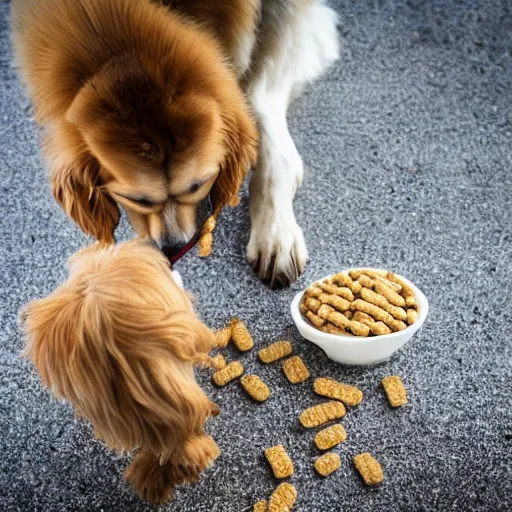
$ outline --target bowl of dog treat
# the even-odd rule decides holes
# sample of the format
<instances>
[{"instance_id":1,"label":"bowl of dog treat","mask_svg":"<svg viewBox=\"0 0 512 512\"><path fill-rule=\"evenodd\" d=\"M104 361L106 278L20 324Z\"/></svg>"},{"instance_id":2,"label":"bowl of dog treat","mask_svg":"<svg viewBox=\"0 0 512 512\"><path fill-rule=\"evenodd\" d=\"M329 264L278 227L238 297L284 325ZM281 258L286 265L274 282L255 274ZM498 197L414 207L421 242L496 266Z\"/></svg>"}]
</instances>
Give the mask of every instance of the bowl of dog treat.
<instances>
[{"instance_id":1,"label":"bowl of dog treat","mask_svg":"<svg viewBox=\"0 0 512 512\"><path fill-rule=\"evenodd\" d=\"M294 297L291 306L292 317L301 335L324 350L330 359L346 364L355 365L376 364L387 360L410 339L421 328L428 314L428 302L424 294L412 283L404 277L382 269L364 268L356 268L343 271L315 282Z\"/></svg>"}]
</instances>

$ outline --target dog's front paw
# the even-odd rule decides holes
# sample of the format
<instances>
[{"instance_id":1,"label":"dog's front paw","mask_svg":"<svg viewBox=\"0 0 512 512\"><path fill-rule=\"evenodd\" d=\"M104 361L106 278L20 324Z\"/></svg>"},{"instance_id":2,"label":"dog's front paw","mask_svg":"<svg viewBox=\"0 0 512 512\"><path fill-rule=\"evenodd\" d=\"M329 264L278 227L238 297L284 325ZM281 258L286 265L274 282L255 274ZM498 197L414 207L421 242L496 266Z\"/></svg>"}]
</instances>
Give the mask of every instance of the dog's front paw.
<instances>
[{"instance_id":1,"label":"dog's front paw","mask_svg":"<svg viewBox=\"0 0 512 512\"><path fill-rule=\"evenodd\" d=\"M304 270L308 254L302 230L298 225L292 212L288 215L281 215L276 211L271 212L260 209L253 218L250 238L247 248L247 256L248 260L261 279L272 288L281 288L289 286L301 275Z\"/></svg>"}]
</instances>

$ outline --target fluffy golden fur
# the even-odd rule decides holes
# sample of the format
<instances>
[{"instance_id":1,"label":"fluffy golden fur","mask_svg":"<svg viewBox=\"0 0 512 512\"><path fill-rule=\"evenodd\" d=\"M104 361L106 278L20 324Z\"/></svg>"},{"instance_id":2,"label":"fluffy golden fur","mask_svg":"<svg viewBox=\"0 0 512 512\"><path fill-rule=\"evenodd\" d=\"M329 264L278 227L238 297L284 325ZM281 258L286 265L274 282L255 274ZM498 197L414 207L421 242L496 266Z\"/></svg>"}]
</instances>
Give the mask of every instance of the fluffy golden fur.
<instances>
[{"instance_id":1,"label":"fluffy golden fur","mask_svg":"<svg viewBox=\"0 0 512 512\"><path fill-rule=\"evenodd\" d=\"M118 451L139 450L125 475L143 498L156 504L169 499L176 484L196 480L203 469L217 457L219 450L213 439L205 434L204 425L207 418L218 413L217 406L211 402L196 382L193 369L195 364L208 365L214 364L208 354L215 344L215 336L195 315L188 295L175 284L166 259L154 245L142 240L138 240L106 248L93 246L74 255L69 262L69 279L46 298L29 303L21 313L27 341L25 353L34 363L44 383L56 395L72 402L78 414L90 420L97 435L112 449Z\"/></svg>"},{"instance_id":2,"label":"fluffy golden fur","mask_svg":"<svg viewBox=\"0 0 512 512\"><path fill-rule=\"evenodd\" d=\"M35 119L43 127L43 144L50 168L51 184L55 198L84 231L102 242L111 243L119 218L119 204L125 208L139 236L150 236L162 245L170 245L189 240L196 230L196 205L210 193L217 214L224 205L236 202L238 190L246 173L256 160L257 130L227 54L244 32L244 27L255 23L257 1L231 1L228 8L211 9L208 2L188 2L195 7L189 10L185 1L170 7L146 0L14 0L12 9L13 41L17 63L34 105ZM214 34L222 32L224 44Z\"/></svg>"}]
</instances>

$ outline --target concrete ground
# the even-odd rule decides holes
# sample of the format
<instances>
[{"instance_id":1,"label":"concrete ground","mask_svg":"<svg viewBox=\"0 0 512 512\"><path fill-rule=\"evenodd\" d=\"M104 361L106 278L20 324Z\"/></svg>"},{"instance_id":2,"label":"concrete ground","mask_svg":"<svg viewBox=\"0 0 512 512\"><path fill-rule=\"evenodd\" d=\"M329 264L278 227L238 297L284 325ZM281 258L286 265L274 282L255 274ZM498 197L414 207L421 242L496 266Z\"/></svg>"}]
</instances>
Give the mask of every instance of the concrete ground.
<instances>
[{"instance_id":1,"label":"concrete ground","mask_svg":"<svg viewBox=\"0 0 512 512\"><path fill-rule=\"evenodd\" d=\"M507 0L376 0L368 1L330 0L340 15L344 46L340 62L291 107L290 128L307 167L307 176L294 204L311 253L306 273L291 289L270 292L252 273L243 256L249 233L246 190L240 207L223 215L216 233L214 254L206 261L191 255L177 265L189 290L197 297L197 309L208 326L219 327L235 314L246 320L259 347L287 335L314 376L330 376L362 388L366 400L343 418L349 439L335 450L342 458L341 470L325 480L314 474L313 432L300 428L296 416L305 407L319 402L309 382L292 387L276 364L262 367L253 351L241 357L248 371L259 373L274 391L270 401L255 406L236 383L220 390L212 388L208 374L199 374L201 384L223 412L207 426L223 453L195 486L180 486L173 501L161 510L240 512L270 494L276 484L262 456L264 448L283 442L297 467L292 480L299 492L296 511L507 511L512 509L511 323L512 319L512 4ZM32 298L44 296L66 277L65 260L88 241L51 199L29 106L11 66L7 3L0 3L0 506L3 511L150 511L121 479L129 458L113 455L93 439L89 424L76 420L69 405L53 401L30 365L19 357L22 344L17 319L18 308ZM288 310L291 297L313 280L343 268L365 265L392 269L412 279L428 296L432 308L424 328L390 362L373 367L345 367L329 361L322 351L300 337L292 325ZM381 461L387 477L379 489L364 488L351 463L351 456L369 450ZM392 411L378 385L384 375L400 373L409 391L409 405ZM125 222L118 233L123 240L134 235ZM227 356L239 357L232 348Z\"/></svg>"}]
</instances>

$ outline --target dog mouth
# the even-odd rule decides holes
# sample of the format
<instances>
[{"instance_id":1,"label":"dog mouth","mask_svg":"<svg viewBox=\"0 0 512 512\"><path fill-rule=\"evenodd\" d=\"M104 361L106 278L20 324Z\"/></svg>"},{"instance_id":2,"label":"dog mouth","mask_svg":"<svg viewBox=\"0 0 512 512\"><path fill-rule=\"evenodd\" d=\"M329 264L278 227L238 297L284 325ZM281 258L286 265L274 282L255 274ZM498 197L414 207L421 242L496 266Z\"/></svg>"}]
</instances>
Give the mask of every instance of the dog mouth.
<instances>
[{"instance_id":1,"label":"dog mouth","mask_svg":"<svg viewBox=\"0 0 512 512\"><path fill-rule=\"evenodd\" d=\"M206 221L213 213L213 206L209 195L198 204L196 214L196 231L191 235L181 231L180 235L177 236L173 225L167 227L171 234L166 236L157 243L160 249L172 264L180 259L196 245L200 237L203 226Z\"/></svg>"}]
</instances>

